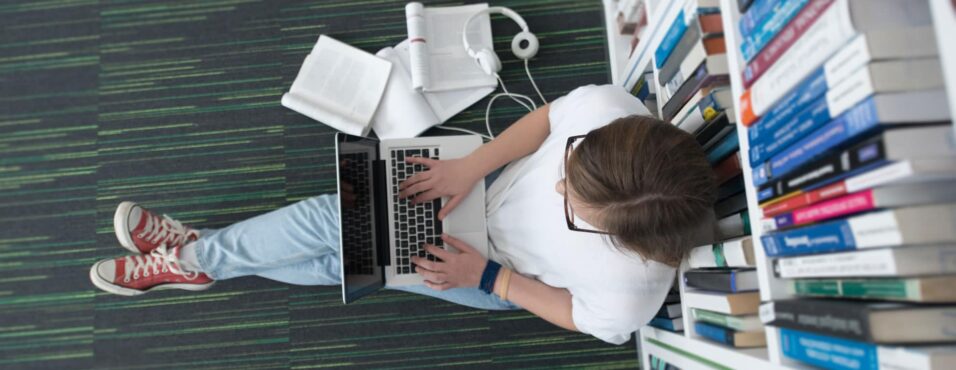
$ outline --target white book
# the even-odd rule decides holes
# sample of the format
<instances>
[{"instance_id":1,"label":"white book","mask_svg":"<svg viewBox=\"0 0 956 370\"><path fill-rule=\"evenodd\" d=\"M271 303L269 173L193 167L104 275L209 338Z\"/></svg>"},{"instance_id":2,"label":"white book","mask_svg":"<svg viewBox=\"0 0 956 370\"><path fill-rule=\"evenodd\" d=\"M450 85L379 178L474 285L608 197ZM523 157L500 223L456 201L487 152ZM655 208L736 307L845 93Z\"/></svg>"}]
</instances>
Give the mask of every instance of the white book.
<instances>
[{"instance_id":1,"label":"white book","mask_svg":"<svg viewBox=\"0 0 956 370\"><path fill-rule=\"evenodd\" d=\"M682 304L694 308L698 308L730 315L736 315L757 314L760 301L759 292L731 293L723 293L694 290L687 290L682 298Z\"/></svg>"},{"instance_id":2,"label":"white book","mask_svg":"<svg viewBox=\"0 0 956 370\"><path fill-rule=\"evenodd\" d=\"M479 4L450 7L424 7L421 3L413 2L406 5L406 21L409 41L411 82L413 88L425 91L441 91L496 86L497 82L494 76L485 74L465 49L462 40L462 30L467 19L477 12L487 8L488 4ZM468 38L471 48L476 51L484 48L493 49L492 36L489 15L483 15L471 21L468 31Z\"/></svg>"},{"instance_id":3,"label":"white book","mask_svg":"<svg viewBox=\"0 0 956 370\"><path fill-rule=\"evenodd\" d=\"M838 51L846 47L848 42L859 34L864 36L860 42L865 50L855 53L857 59L870 59L871 54L883 58L895 55L910 57L936 55L935 40L930 32L928 38L921 28L932 24L927 2L906 0L839 0L827 10L820 17L751 87L742 99L741 109L758 117L763 114L786 93ZM827 81L838 81L837 77L830 80L831 72L827 71Z\"/></svg>"},{"instance_id":4,"label":"white book","mask_svg":"<svg viewBox=\"0 0 956 370\"><path fill-rule=\"evenodd\" d=\"M852 277L872 277L913 276L956 273L956 244L918 246L907 248L888 248L776 259L774 265L776 274L782 278Z\"/></svg>"},{"instance_id":5,"label":"white book","mask_svg":"<svg viewBox=\"0 0 956 370\"><path fill-rule=\"evenodd\" d=\"M289 91L283 95L281 101L282 105L345 133L360 136L368 135L371 120L384 93L391 69L391 63L322 34L309 55L307 55Z\"/></svg>"},{"instance_id":6,"label":"white book","mask_svg":"<svg viewBox=\"0 0 956 370\"><path fill-rule=\"evenodd\" d=\"M877 359L880 369L893 370L937 370L952 369L956 368L956 345L916 346L902 346L880 345L876 346L877 352Z\"/></svg>"},{"instance_id":7,"label":"white book","mask_svg":"<svg viewBox=\"0 0 956 370\"><path fill-rule=\"evenodd\" d=\"M931 158L900 160L861 174L848 178L844 182L845 192L850 193L881 186L896 184L929 181L956 180L956 159L943 157L942 158Z\"/></svg>"},{"instance_id":8,"label":"white book","mask_svg":"<svg viewBox=\"0 0 956 370\"><path fill-rule=\"evenodd\" d=\"M668 318L677 318L681 317L682 313L682 307L680 302L677 303L665 304L661 307L660 311L665 311Z\"/></svg>"},{"instance_id":9,"label":"white book","mask_svg":"<svg viewBox=\"0 0 956 370\"><path fill-rule=\"evenodd\" d=\"M755 261L752 238L747 236L713 244L697 247L691 250L688 257L688 262L691 268L726 267L755 267Z\"/></svg>"},{"instance_id":10,"label":"white book","mask_svg":"<svg viewBox=\"0 0 956 370\"><path fill-rule=\"evenodd\" d=\"M431 127L441 124L494 91L495 87L484 87L438 92L420 92L412 88L409 64L409 41L405 40L395 46L382 49L375 55L391 62L393 67L382 101L372 120L372 126L379 139L411 138L419 135Z\"/></svg>"},{"instance_id":11,"label":"white book","mask_svg":"<svg viewBox=\"0 0 956 370\"><path fill-rule=\"evenodd\" d=\"M876 94L922 90L938 89L942 88L942 70L938 58L915 59L880 61L873 62L851 74L827 91L826 99L830 117L835 117L852 107L867 97ZM911 110L902 107L904 112L896 116L906 116L896 121L928 121L948 118L948 109L933 109L926 115L916 114ZM944 94L940 94L939 100L945 99Z\"/></svg>"},{"instance_id":12,"label":"white book","mask_svg":"<svg viewBox=\"0 0 956 370\"><path fill-rule=\"evenodd\" d=\"M700 67L702 63L706 65L708 73L712 75L720 75L729 73L729 68L726 54L707 55L702 39L690 50L687 56L681 63L677 73L660 89L666 92L667 97L673 96L686 80L688 76L693 76L694 72Z\"/></svg>"}]
</instances>

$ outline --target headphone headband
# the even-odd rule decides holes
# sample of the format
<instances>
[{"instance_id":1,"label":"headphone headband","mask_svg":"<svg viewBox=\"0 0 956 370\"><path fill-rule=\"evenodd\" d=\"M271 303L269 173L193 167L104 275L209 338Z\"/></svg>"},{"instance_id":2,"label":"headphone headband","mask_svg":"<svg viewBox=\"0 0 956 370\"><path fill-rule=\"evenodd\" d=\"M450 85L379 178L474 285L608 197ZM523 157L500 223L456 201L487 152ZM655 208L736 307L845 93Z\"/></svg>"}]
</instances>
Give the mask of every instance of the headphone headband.
<instances>
[{"instance_id":1,"label":"headphone headband","mask_svg":"<svg viewBox=\"0 0 956 370\"><path fill-rule=\"evenodd\" d=\"M490 7L477 12L473 14L465 21L462 32L462 38L463 44L470 57L477 57L477 53L472 49L468 40L468 33L467 31L469 26L475 18L487 14L501 14L515 21L524 32L530 32L527 24L521 16L516 12L506 7Z\"/></svg>"}]
</instances>

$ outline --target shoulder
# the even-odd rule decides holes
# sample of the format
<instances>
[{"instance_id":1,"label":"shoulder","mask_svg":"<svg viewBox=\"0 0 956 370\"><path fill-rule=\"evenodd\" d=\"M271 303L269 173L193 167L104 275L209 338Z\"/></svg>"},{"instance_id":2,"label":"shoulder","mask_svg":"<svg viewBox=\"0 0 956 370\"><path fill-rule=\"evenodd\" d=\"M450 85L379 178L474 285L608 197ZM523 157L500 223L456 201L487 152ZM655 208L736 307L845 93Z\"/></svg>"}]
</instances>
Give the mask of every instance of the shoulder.
<instances>
[{"instance_id":1,"label":"shoulder","mask_svg":"<svg viewBox=\"0 0 956 370\"><path fill-rule=\"evenodd\" d=\"M650 113L638 98L632 96L620 86L612 85L587 85L575 89L566 95L551 103L549 117L552 124L552 130L568 126L584 129L584 133L592 129L604 126L615 119L631 115L646 115Z\"/></svg>"}]
</instances>

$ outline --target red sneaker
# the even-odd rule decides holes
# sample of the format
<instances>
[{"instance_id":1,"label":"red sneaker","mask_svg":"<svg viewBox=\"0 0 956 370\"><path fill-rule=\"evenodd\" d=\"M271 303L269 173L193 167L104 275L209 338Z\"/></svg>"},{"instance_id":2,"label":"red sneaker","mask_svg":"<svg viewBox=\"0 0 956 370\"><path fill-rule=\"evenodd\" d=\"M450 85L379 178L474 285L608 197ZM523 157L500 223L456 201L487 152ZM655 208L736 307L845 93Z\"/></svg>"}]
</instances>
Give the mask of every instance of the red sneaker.
<instances>
[{"instance_id":1,"label":"red sneaker","mask_svg":"<svg viewBox=\"0 0 956 370\"><path fill-rule=\"evenodd\" d=\"M177 248L199 238L199 232L183 225L179 222L165 215L159 216L132 202L124 201L118 206L114 216L114 229L121 246L135 253L149 253L163 244L170 248Z\"/></svg>"},{"instance_id":2,"label":"red sneaker","mask_svg":"<svg viewBox=\"0 0 956 370\"><path fill-rule=\"evenodd\" d=\"M155 290L178 289L197 291L206 290L215 282L204 273L183 271L179 263L179 256L180 248L173 248L167 251L166 246L160 246L149 254L141 255L131 255L119 258L102 260L94 264L90 271L90 278L94 285L103 290L110 293L127 296L133 296L143 294Z\"/></svg>"}]
</instances>

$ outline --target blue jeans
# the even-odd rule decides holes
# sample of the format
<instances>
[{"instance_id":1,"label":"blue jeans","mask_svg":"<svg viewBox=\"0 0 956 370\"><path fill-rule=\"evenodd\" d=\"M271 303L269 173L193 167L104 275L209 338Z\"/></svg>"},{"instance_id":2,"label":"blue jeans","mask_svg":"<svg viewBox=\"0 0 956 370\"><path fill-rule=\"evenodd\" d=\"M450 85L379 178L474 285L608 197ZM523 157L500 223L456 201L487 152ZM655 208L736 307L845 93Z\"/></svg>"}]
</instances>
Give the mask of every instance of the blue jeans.
<instances>
[{"instance_id":1,"label":"blue jeans","mask_svg":"<svg viewBox=\"0 0 956 370\"><path fill-rule=\"evenodd\" d=\"M338 197L334 195L323 195L304 200L277 210L216 230L203 230L195 245L197 258L203 272L216 280L255 275L286 283L300 285L340 285L340 278ZM496 295L485 294L477 288L455 288L437 292L423 285L391 288L398 290L420 294L475 308L490 310L511 310L521 308L509 302L500 300Z\"/></svg>"}]
</instances>

